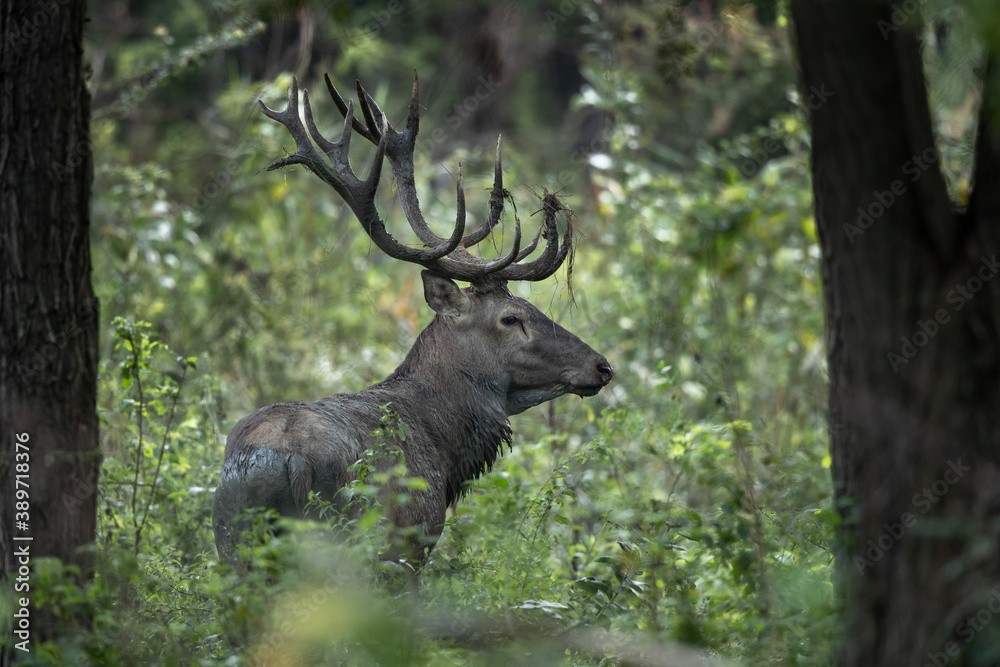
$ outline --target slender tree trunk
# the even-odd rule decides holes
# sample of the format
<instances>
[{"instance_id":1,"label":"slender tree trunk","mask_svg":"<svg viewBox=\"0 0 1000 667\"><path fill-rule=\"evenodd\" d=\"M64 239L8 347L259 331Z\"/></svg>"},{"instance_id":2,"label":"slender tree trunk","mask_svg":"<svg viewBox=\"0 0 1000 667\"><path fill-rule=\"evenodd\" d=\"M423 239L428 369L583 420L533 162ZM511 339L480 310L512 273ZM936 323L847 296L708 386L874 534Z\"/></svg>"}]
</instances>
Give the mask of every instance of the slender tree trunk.
<instances>
[{"instance_id":1,"label":"slender tree trunk","mask_svg":"<svg viewBox=\"0 0 1000 667\"><path fill-rule=\"evenodd\" d=\"M959 213L948 198L934 140L920 53L918 2L864 0L792 0L796 39L812 126L812 169L818 233L821 239L829 369L832 467L840 516L836 587L843 605L844 632L836 663L857 666L998 664L1000 640L1000 386L1000 166L995 103L983 104L976 158L976 180L967 211ZM991 101L997 89L989 81L984 94Z\"/></svg>"},{"instance_id":2,"label":"slender tree trunk","mask_svg":"<svg viewBox=\"0 0 1000 667\"><path fill-rule=\"evenodd\" d=\"M97 304L92 290L89 233L92 168L90 134L90 97L84 80L82 35L85 16L85 3L72 0L0 0L0 321L0 559L0 581L15 588L15 602L28 599L28 647L54 634L54 616L36 608L34 596L22 574L42 557L55 557L81 568L84 579L90 575L90 561L77 549L95 540L96 484L100 461L96 412ZM15 616L13 629L2 623L3 643L23 641L24 616ZM0 657L0 664L23 652L8 645Z\"/></svg>"}]
</instances>

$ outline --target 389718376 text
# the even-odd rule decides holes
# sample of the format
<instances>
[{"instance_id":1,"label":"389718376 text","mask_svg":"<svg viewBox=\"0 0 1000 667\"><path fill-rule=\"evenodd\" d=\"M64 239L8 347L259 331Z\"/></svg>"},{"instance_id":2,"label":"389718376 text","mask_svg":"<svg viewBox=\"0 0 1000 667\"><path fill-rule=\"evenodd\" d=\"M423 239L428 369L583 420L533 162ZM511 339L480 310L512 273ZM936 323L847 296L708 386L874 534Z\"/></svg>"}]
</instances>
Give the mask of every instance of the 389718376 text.
<instances>
[{"instance_id":1,"label":"389718376 text","mask_svg":"<svg viewBox=\"0 0 1000 667\"><path fill-rule=\"evenodd\" d=\"M14 582L14 592L21 594L16 600L14 615L13 632L19 641L14 644L18 650L29 652L31 618L30 613L30 546L33 538L30 533L30 461L29 434L21 432L15 435L14 470L14 527L13 534L16 575Z\"/></svg>"}]
</instances>

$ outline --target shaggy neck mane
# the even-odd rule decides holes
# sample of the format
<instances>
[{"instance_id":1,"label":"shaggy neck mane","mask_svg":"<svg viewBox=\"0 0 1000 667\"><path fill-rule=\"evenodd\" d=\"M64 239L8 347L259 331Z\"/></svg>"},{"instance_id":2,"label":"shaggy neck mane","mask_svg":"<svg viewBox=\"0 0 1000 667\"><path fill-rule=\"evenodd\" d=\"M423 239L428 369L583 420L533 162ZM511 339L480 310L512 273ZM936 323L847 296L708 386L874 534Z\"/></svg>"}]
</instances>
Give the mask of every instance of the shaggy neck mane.
<instances>
[{"instance_id":1,"label":"shaggy neck mane","mask_svg":"<svg viewBox=\"0 0 1000 667\"><path fill-rule=\"evenodd\" d=\"M467 483L490 469L501 452L504 444L510 446L512 433L504 406L505 396L496 378L483 377L479 369L467 367L449 358L451 346L443 338L448 334L445 323L436 318L421 333L405 359L387 379L375 387L402 392L405 397L414 399L409 411L417 422L410 427L420 426L426 431L435 449L444 455L441 462L446 481L446 500L449 505L467 490Z\"/></svg>"}]
</instances>

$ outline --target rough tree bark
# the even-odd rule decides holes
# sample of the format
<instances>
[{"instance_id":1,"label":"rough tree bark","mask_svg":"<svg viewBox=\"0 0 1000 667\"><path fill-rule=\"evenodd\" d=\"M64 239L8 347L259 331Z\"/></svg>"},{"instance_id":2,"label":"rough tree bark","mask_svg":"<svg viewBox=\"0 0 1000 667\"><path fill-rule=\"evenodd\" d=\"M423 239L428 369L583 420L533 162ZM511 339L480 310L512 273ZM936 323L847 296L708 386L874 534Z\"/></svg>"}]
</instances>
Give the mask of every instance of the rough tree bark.
<instances>
[{"instance_id":1,"label":"rough tree bark","mask_svg":"<svg viewBox=\"0 0 1000 667\"><path fill-rule=\"evenodd\" d=\"M91 182L90 99L84 76L82 35L85 16L85 3L74 0L0 0L0 319L0 580L16 589L14 600L29 599L30 645L53 634L53 617L35 608L32 593L20 587L21 566L49 556L80 567L86 578L91 565L78 548L95 540L96 482L100 463L96 409L97 342L97 304L92 290L89 236ZM8 645L0 653L0 664L22 653ZM21 641L3 621L3 644Z\"/></svg>"},{"instance_id":2,"label":"rough tree bark","mask_svg":"<svg viewBox=\"0 0 1000 667\"><path fill-rule=\"evenodd\" d=\"M918 3L868 0L792 0L792 11L805 92L812 97L812 167L817 227L821 241L829 368L832 468L840 514L836 587L843 605L844 634L839 643L838 665L857 666L998 664L1000 637L1000 376L1000 121L995 114L998 87L992 74L987 75L976 146L974 187L965 211L951 203L940 169L922 68Z\"/></svg>"}]
</instances>

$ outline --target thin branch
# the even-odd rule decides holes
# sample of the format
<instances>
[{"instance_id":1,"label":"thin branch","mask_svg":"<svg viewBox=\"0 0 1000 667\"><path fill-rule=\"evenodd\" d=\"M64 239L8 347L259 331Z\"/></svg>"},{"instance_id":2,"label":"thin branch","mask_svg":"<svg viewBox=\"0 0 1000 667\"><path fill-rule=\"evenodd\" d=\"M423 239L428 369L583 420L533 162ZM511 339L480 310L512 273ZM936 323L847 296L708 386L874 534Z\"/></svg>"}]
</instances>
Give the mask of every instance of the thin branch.
<instances>
[{"instance_id":1,"label":"thin branch","mask_svg":"<svg viewBox=\"0 0 1000 667\"><path fill-rule=\"evenodd\" d=\"M176 411L176 405L185 380L188 367L186 362L182 369L182 374L172 398L169 416L165 427L153 480L150 486L149 499L145 508L142 521L137 530L135 536L135 553L138 553L139 546L141 535L149 515L149 510L153 503L156 487L172 424L173 419Z\"/></svg>"},{"instance_id":2,"label":"thin branch","mask_svg":"<svg viewBox=\"0 0 1000 667\"><path fill-rule=\"evenodd\" d=\"M138 524L136 518L136 503L138 490L141 459L143 448L143 415L145 404L139 365L139 352L131 332L128 333L128 340L132 348L134 376L137 385L138 401L138 439L134 479L132 483L132 521L138 538Z\"/></svg>"}]
</instances>

